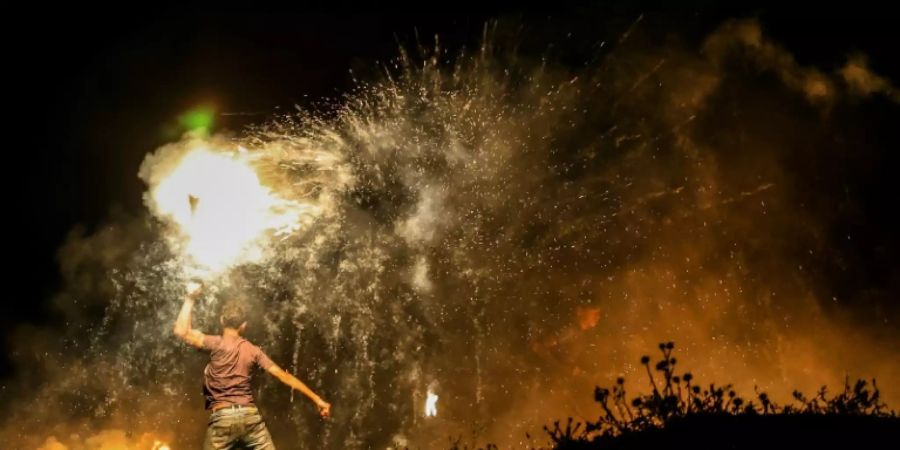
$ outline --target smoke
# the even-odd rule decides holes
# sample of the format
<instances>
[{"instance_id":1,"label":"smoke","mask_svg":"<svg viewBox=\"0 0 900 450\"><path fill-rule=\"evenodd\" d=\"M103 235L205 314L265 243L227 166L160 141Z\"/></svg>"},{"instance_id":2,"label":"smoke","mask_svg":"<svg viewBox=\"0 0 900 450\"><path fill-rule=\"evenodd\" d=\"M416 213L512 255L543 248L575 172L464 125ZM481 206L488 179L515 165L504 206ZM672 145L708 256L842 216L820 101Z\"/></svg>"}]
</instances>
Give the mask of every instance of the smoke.
<instances>
[{"instance_id":1,"label":"smoke","mask_svg":"<svg viewBox=\"0 0 900 450\"><path fill-rule=\"evenodd\" d=\"M210 277L215 293L196 305L195 326L214 334L217 298L238 295L254 307L248 336L285 368L297 374L334 405L334 420L323 424L311 406L260 374L256 396L276 440L323 448L442 447L452 435L513 446L554 418L592 415L590 389L623 373L631 380L639 377L636 361L662 340L676 340L680 363L704 380L735 383L743 391L758 386L785 400L791 389L841 383L845 375L879 377L891 404L898 401L897 335L893 324L862 326L832 306L827 261L842 254L828 237L839 212L816 202L801 168L811 144L824 160L847 149L833 142L834 111L854 107L845 99L894 94L890 84L855 57L835 75L798 64L789 51L768 39L754 20L725 23L698 49L676 44L652 45L637 26L594 66L578 69L515 53L491 26L479 51L454 55L441 48L406 51L383 72L330 106L304 111L247 130L241 136L190 137L147 156L140 173L148 185L149 216L117 219L89 237L75 233L59 256L68 288L55 299L67 323L62 332L22 328L16 340L27 405L7 416L1 437L27 448L79 448L80 437L124 430L131 441L143 435L171 437L172 449L199 445L205 424L199 389L204 357L175 343L170 330L193 262L182 223L154 206L153 193L198 145L216 157L246 159L267 194L294 205L312 205L316 214L292 217L303 226L258 225L246 240L260 250L251 258L236 256ZM424 417L429 390L441 398L437 417ZM190 189L175 195L179 208L191 208ZM230 216L214 225L227 230L240 216Z\"/></svg>"},{"instance_id":2,"label":"smoke","mask_svg":"<svg viewBox=\"0 0 900 450\"><path fill-rule=\"evenodd\" d=\"M872 72L868 66L868 61L865 55L853 55L840 71L841 76L852 92L856 95L864 97L879 94L887 96L895 102L900 102L900 93L898 93L890 81Z\"/></svg>"},{"instance_id":3,"label":"smoke","mask_svg":"<svg viewBox=\"0 0 900 450\"><path fill-rule=\"evenodd\" d=\"M790 52L781 46L765 37L759 23L753 20L732 21L725 24L715 33L706 40L704 51L715 65L719 65L732 54L737 51L758 69L775 73L786 88L803 93L810 102L820 105L827 105L834 101L835 89L833 81L815 68L801 67Z\"/></svg>"}]
</instances>

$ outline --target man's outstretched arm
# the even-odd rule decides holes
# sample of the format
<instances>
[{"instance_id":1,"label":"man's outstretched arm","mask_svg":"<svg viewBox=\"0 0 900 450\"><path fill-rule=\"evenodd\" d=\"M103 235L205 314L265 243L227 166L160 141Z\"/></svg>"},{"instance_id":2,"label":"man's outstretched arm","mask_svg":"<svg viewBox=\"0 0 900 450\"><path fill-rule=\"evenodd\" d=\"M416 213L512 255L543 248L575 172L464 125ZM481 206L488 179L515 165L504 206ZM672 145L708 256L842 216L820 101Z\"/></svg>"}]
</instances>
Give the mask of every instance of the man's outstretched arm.
<instances>
[{"instance_id":1,"label":"man's outstretched arm","mask_svg":"<svg viewBox=\"0 0 900 450\"><path fill-rule=\"evenodd\" d=\"M323 417L329 417L331 405L316 394L311 389L298 379L289 373L286 372L275 364L273 364L266 370L272 375L285 384L299 391L305 395L316 404L320 414Z\"/></svg>"},{"instance_id":2,"label":"man's outstretched arm","mask_svg":"<svg viewBox=\"0 0 900 450\"><path fill-rule=\"evenodd\" d=\"M202 285L191 290L185 298L184 302L178 315L175 322L173 332L177 337L191 345L200 348L203 344L204 334L198 330L192 329L191 322L192 309L195 300L202 293Z\"/></svg>"}]
</instances>

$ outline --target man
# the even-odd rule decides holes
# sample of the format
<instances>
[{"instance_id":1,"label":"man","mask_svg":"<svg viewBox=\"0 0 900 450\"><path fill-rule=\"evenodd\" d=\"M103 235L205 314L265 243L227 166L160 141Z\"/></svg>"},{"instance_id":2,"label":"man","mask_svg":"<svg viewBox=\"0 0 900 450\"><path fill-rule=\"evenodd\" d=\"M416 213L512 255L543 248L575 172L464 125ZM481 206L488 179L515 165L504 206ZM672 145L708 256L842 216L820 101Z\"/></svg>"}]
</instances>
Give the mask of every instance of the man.
<instances>
[{"instance_id":1,"label":"man","mask_svg":"<svg viewBox=\"0 0 900 450\"><path fill-rule=\"evenodd\" d=\"M254 403L250 383L252 366L259 366L290 387L303 393L314 402L323 418L329 416L331 406L299 380L273 363L264 352L241 336L247 325L245 318L246 306L241 302L229 301L223 306L220 320L223 330L221 337L206 335L190 326L193 303L202 291L202 284L190 290L185 299L174 325L174 334L188 344L210 352L210 361L204 371L204 393L206 401L206 408L212 411L204 444L204 450L214 450L246 447L252 449L275 450L271 437Z\"/></svg>"}]
</instances>

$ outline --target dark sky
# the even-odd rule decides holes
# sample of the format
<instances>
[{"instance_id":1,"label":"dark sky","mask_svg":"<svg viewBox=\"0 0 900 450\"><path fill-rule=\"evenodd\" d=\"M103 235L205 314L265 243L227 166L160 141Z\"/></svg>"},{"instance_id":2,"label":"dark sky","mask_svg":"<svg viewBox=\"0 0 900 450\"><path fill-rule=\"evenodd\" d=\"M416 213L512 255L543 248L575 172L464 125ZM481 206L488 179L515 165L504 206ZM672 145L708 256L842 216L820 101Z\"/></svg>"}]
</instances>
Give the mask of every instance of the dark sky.
<instances>
[{"instance_id":1,"label":"dark sky","mask_svg":"<svg viewBox=\"0 0 900 450\"><path fill-rule=\"evenodd\" d=\"M564 38L570 32L590 43L619 34L641 13L649 14L644 27L663 23L687 39L700 39L725 18L758 16L769 34L793 52L802 64L813 64L830 71L840 66L851 51L868 53L873 70L897 82L900 78L895 46L900 42L899 24L887 11L863 2L834 6L811 3L789 7L730 4L726 10L706 1L665 9L624 1L602 2L589 7L552 2L554 8L544 11L505 6L474 6L450 2L434 10L407 8L344 12L305 9L249 11L228 7L183 8L145 7L115 14L105 10L48 10L6 15L4 22L4 73L12 79L5 82L6 146L7 194L13 200L4 217L10 231L6 247L12 250L8 292L3 304L0 325L6 331L24 322L44 324L55 319L47 300L58 287L56 251L69 231L80 224L90 231L116 210L140 213L142 186L135 173L145 154L173 137L165 133L180 113L201 103L211 103L220 112L263 112L252 116L218 116L217 127L236 129L249 120L262 120L272 113L328 96L337 96L351 85L348 69L372 70L372 63L396 56L397 40L408 41L416 28L428 43L436 32L449 48L476 44L484 21L499 17L519 17L531 29L526 44L536 48ZM887 171L876 174L867 204L896 205L896 199L883 198L876 192ZM868 217L890 223L888 210ZM0 376L9 372L8 362L0 359Z\"/></svg>"}]
</instances>

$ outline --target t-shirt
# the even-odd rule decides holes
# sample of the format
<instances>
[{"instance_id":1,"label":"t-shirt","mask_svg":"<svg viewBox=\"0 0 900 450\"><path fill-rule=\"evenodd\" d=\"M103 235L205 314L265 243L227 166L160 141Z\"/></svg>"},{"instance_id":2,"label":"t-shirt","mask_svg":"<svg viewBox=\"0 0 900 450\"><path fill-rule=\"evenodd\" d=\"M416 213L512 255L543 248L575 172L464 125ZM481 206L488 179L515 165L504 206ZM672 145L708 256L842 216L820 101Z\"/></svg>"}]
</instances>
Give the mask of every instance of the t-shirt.
<instances>
[{"instance_id":1,"label":"t-shirt","mask_svg":"<svg viewBox=\"0 0 900 450\"><path fill-rule=\"evenodd\" d=\"M260 349L247 340L237 336L207 336L203 338L202 348L210 352L210 361L204 371L204 392L206 408L209 409L218 404L227 404L250 405L254 403L251 391L251 372L254 365L266 370L274 365L270 358Z\"/></svg>"}]
</instances>

